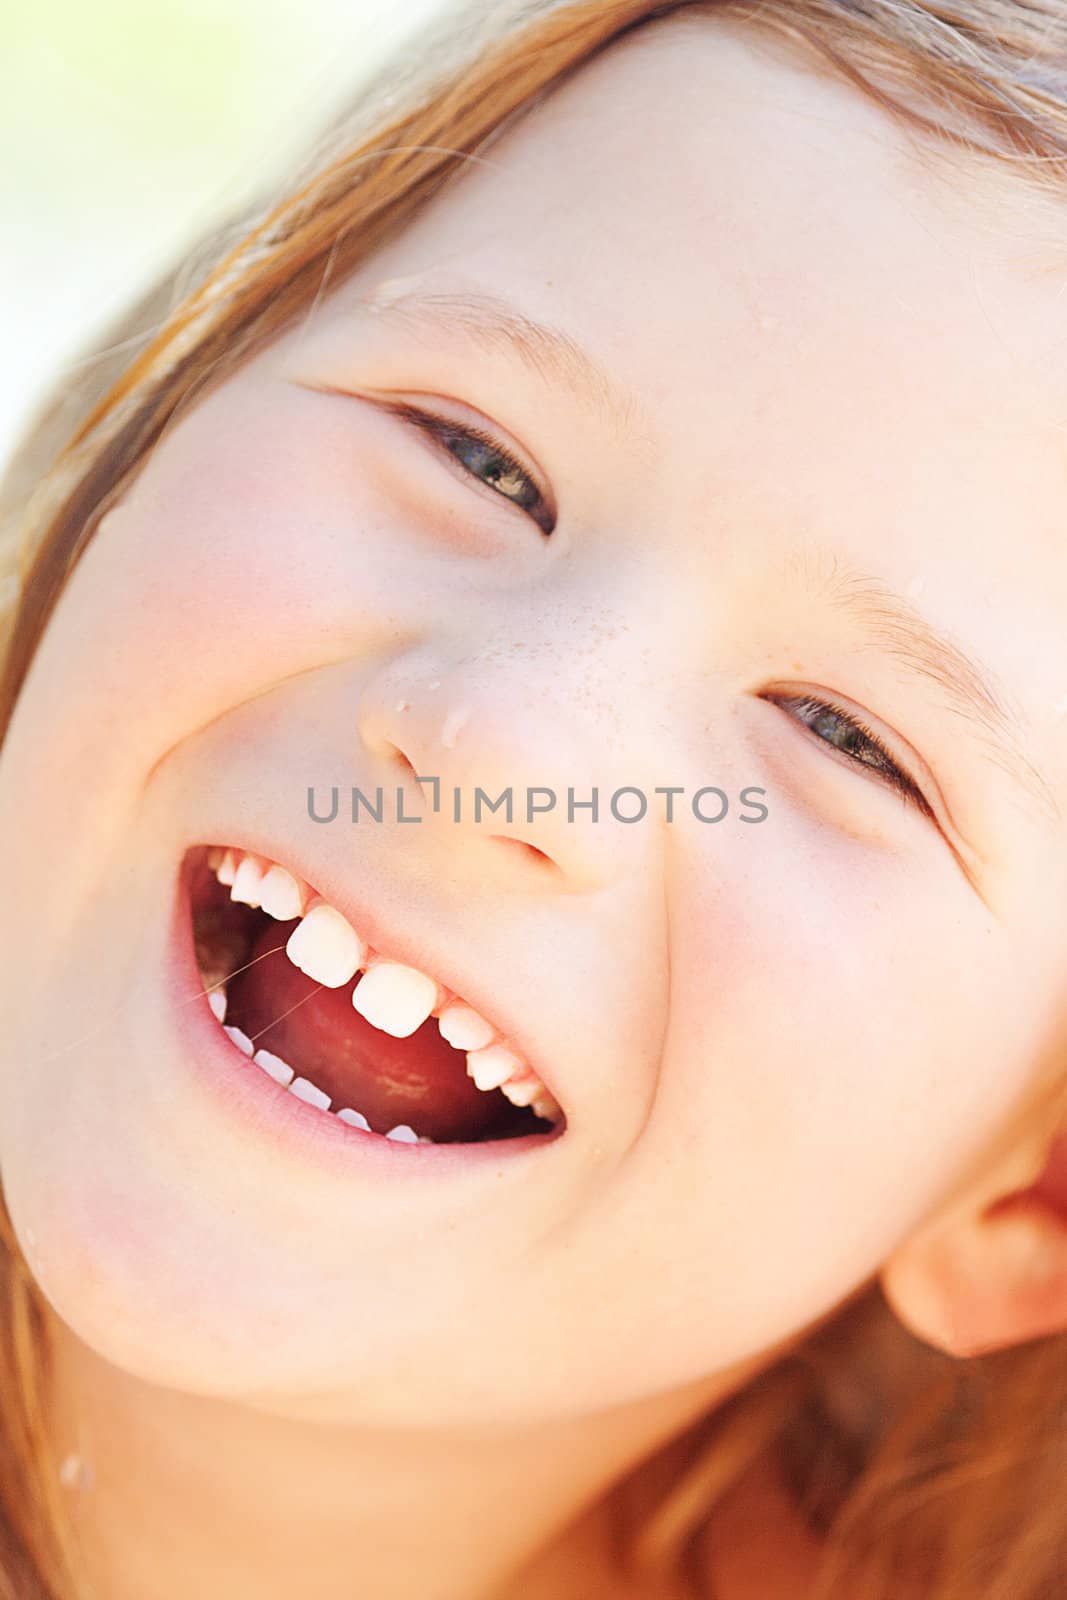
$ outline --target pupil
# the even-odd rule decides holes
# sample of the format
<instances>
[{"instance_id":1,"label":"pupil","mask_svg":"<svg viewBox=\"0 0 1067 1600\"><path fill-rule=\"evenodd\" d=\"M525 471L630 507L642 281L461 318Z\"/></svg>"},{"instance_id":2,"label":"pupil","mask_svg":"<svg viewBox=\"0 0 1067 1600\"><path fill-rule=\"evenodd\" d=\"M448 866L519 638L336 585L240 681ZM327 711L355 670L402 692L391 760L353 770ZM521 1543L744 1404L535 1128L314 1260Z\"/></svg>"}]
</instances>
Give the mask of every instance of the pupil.
<instances>
[{"instance_id":1,"label":"pupil","mask_svg":"<svg viewBox=\"0 0 1067 1600\"><path fill-rule=\"evenodd\" d=\"M860 738L856 731L829 713L822 712L816 719L817 731L828 738L830 742L850 753L859 746Z\"/></svg>"},{"instance_id":2,"label":"pupil","mask_svg":"<svg viewBox=\"0 0 1067 1600\"><path fill-rule=\"evenodd\" d=\"M476 475L481 474L490 486L501 489L521 507L527 510L537 504L538 492L532 484L527 484L524 474L504 461L489 448L476 440L470 441L460 436L454 441L471 453L469 467Z\"/></svg>"},{"instance_id":3,"label":"pupil","mask_svg":"<svg viewBox=\"0 0 1067 1600\"><path fill-rule=\"evenodd\" d=\"M494 485L499 484L507 478L510 469L487 447L475 441L471 446L473 456L472 471L483 472L487 480Z\"/></svg>"}]
</instances>

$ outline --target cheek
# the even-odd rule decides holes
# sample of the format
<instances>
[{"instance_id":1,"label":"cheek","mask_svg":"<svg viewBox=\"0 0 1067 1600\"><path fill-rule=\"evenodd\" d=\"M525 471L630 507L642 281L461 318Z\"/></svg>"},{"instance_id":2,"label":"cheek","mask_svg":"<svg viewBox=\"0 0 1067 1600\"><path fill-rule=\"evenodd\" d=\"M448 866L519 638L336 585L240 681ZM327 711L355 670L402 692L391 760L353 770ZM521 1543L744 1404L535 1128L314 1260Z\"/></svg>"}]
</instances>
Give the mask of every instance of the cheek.
<instances>
[{"instance_id":1,"label":"cheek","mask_svg":"<svg viewBox=\"0 0 1067 1600\"><path fill-rule=\"evenodd\" d=\"M738 1354L755 1341L775 1341L833 1306L879 1268L900 1240L935 1207L1025 1093L1041 1049L1041 1026L1020 1030L1020 1015L1040 1017L1043 976L1012 933L972 902L947 851L896 857L848 840L799 810L779 807L744 849L730 836L676 880L687 885L672 929L671 1010L653 1119L635 1154L632 1214L619 1230L651 1255L670 1238L669 1274L685 1283L695 1362L728 1317Z\"/></svg>"},{"instance_id":2,"label":"cheek","mask_svg":"<svg viewBox=\"0 0 1067 1600\"><path fill-rule=\"evenodd\" d=\"M373 485L373 474L353 462L361 439L348 416L315 406L319 398L251 372L227 383L167 433L123 501L102 520L60 598L27 676L5 744L0 793L0 865L11 915L50 929L54 941L109 860L121 859L146 787L162 759L222 715L297 673L385 646L428 617L434 602L433 574L394 560L403 518ZM42 876L37 862L62 859L63 870Z\"/></svg>"},{"instance_id":3,"label":"cheek","mask_svg":"<svg viewBox=\"0 0 1067 1600\"><path fill-rule=\"evenodd\" d=\"M290 386L250 378L233 380L168 432L123 502L103 519L59 602L22 697L24 722L51 729L49 740L32 742L36 778L91 774L94 791L128 792L172 746L227 709L293 674L392 638L431 604L426 575L404 587L403 566L395 561L397 511L353 465L358 440L350 420Z\"/></svg>"}]
</instances>

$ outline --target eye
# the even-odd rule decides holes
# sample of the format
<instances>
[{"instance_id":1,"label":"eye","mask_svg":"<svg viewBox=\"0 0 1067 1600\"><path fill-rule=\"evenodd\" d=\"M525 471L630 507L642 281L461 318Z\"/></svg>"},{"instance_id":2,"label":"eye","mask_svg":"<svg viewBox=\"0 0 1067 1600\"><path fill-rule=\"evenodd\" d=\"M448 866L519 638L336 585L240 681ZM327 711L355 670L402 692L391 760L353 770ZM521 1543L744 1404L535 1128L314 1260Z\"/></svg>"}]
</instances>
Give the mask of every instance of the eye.
<instances>
[{"instance_id":1,"label":"eye","mask_svg":"<svg viewBox=\"0 0 1067 1600\"><path fill-rule=\"evenodd\" d=\"M843 753L847 758L874 771L885 784L900 794L924 815L935 821L934 813L915 781L898 765L877 735L854 717L837 705L807 694L792 696L767 693L761 697L796 714L817 737Z\"/></svg>"},{"instance_id":2,"label":"eye","mask_svg":"<svg viewBox=\"0 0 1067 1600\"><path fill-rule=\"evenodd\" d=\"M384 404L384 408L430 436L464 471L525 513L549 536L555 527L556 515L546 496L515 455L484 430L431 413L405 402L389 401Z\"/></svg>"}]
</instances>

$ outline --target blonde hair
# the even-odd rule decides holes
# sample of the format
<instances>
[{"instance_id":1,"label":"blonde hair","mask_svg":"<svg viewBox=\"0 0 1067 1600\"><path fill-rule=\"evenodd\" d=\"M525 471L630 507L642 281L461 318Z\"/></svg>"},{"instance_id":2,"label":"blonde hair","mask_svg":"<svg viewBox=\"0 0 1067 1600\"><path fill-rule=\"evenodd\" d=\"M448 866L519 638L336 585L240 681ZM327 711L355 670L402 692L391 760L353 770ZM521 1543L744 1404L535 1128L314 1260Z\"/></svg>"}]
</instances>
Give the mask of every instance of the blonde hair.
<instances>
[{"instance_id":1,"label":"blonde hair","mask_svg":"<svg viewBox=\"0 0 1067 1600\"><path fill-rule=\"evenodd\" d=\"M29 664L62 587L105 511L124 492L175 415L225 378L399 230L488 142L616 39L648 23L682 13L732 15L787 37L817 64L860 87L908 128L964 158L979 157L1053 198L1067 195L1067 11L1060 0L760 0L750 5L731 0L513 0L447 11L423 37L418 59L395 59L306 159L281 202L265 204L208 240L200 255L146 294L38 416L10 464L0 495L1 730L6 729ZM823 1563L808 1600L900 1600L912 1580L926 1600L1048 1600L1067 1571L1067 1334L959 1361L907 1335L871 1279L760 1377L617 1486L610 1498L621 1570L707 1592L706 1538L729 1494L755 1464L772 1462L824 1542ZM68 1600L78 1592L58 1474L46 1443L48 1353L40 1294L0 1207L0 1600ZM1067 1108L1067 1082L1057 1079L1050 1096Z\"/></svg>"}]
</instances>

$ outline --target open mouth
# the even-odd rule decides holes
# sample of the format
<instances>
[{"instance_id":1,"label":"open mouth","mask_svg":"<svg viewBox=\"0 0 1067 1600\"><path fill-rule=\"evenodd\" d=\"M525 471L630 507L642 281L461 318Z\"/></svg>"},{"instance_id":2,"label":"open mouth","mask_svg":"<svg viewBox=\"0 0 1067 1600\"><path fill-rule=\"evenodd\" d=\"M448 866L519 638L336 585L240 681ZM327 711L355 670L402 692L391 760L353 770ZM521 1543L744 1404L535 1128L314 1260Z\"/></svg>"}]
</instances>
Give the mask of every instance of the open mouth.
<instances>
[{"instance_id":1,"label":"open mouth","mask_svg":"<svg viewBox=\"0 0 1067 1600\"><path fill-rule=\"evenodd\" d=\"M257 854L223 846L194 848L187 862L195 955L209 1006L221 1028L254 1068L319 1110L369 1134L407 1143L473 1143L559 1132L566 1121L561 1108L523 1056L492 1022L435 978L375 948L307 882L282 865Z\"/></svg>"}]
</instances>

